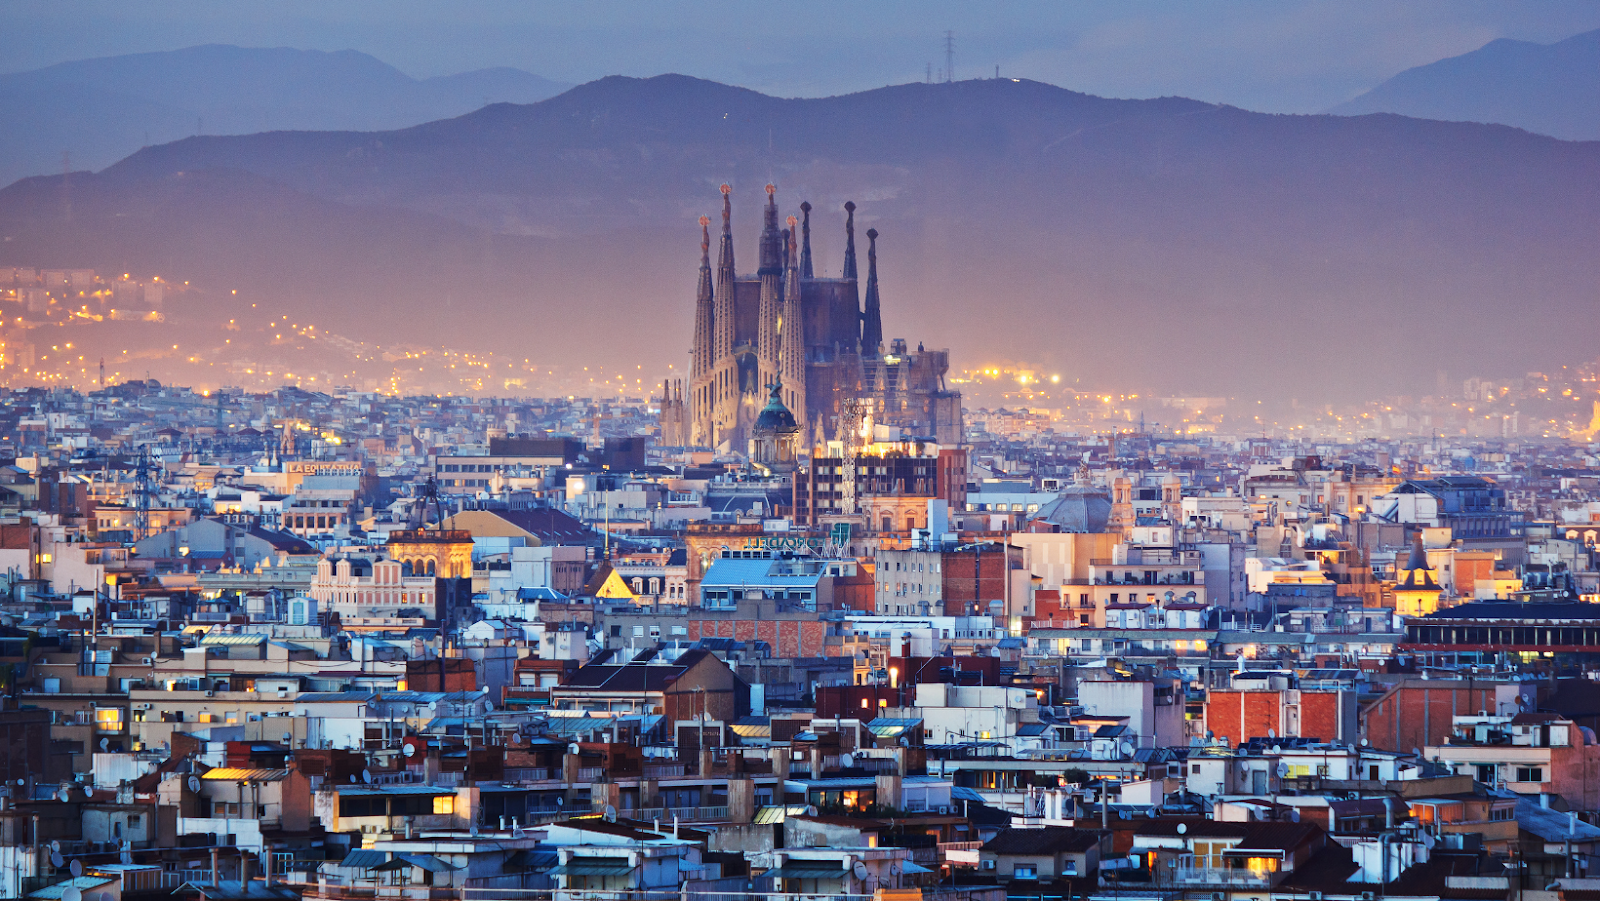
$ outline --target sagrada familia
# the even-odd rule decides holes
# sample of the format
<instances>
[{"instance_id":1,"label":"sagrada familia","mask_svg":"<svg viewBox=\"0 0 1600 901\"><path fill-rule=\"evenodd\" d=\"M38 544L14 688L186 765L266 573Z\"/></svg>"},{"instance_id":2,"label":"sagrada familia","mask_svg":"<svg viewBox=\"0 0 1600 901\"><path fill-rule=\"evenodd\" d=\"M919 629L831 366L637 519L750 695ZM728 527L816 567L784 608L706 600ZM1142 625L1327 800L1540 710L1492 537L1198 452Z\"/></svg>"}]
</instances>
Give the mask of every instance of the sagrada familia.
<instances>
[{"instance_id":1,"label":"sagrada familia","mask_svg":"<svg viewBox=\"0 0 1600 901\"><path fill-rule=\"evenodd\" d=\"M876 230L868 230L868 267L864 306L859 288L853 203L845 203L846 244L841 277L818 277L814 271L810 238L810 203L800 203L801 218L787 217L788 228L780 228L775 187L769 184L759 247L759 266L754 276L736 273L731 217L731 187L723 185L722 227L716 269L711 266L709 219L702 216L702 246L687 399L682 384L664 386L661 441L663 445L721 447L743 451L757 438L757 421L780 406L794 418L798 444L807 451L835 438L846 400L867 401L873 423L899 426L903 432L953 446L961 441L961 396L947 388L948 350L908 350L903 340L884 343L876 259Z\"/></svg>"}]
</instances>

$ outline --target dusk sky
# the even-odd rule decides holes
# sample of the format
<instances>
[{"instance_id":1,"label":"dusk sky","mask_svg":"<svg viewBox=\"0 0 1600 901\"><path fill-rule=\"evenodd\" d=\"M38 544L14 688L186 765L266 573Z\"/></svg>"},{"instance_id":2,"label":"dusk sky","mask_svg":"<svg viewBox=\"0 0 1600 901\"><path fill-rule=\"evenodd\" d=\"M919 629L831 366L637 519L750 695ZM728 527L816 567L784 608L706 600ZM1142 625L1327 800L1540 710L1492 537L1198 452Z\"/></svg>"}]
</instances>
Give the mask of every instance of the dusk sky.
<instances>
[{"instance_id":1,"label":"dusk sky","mask_svg":"<svg viewBox=\"0 0 1600 901\"><path fill-rule=\"evenodd\" d=\"M70 60L213 43L365 51L417 78L506 65L559 80L578 83L611 74L644 76L676 71L785 96L824 96L920 79L944 66L943 33L956 32L956 78L1001 75L1034 79L1102 96L1128 98L1180 95L1267 112L1315 112L1349 99L1407 68L1469 51L1500 37L1548 43L1600 27L1600 2L1288 2L1167 2L1099 4L1046 2L987 4L928 2L761 4L714 2L456 3L287 1L268 4L215 3L208 0L140 3L13 0L0 7L0 30L10 36L0 70L19 71Z\"/></svg>"}]
</instances>

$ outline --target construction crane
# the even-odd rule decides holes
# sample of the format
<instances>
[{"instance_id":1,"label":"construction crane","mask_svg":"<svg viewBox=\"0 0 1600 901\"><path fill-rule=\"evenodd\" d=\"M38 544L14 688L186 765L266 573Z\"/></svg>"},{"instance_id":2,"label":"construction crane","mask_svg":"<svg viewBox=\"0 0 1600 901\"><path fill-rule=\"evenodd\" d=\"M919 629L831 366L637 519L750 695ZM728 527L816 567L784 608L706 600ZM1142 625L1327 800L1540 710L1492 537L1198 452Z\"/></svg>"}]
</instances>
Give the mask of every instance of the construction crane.
<instances>
[{"instance_id":1,"label":"construction crane","mask_svg":"<svg viewBox=\"0 0 1600 901\"><path fill-rule=\"evenodd\" d=\"M848 517L858 514L857 461L863 423L869 419L874 407L872 400L857 398L848 398L841 403L838 432L842 446L841 485L841 512Z\"/></svg>"},{"instance_id":2,"label":"construction crane","mask_svg":"<svg viewBox=\"0 0 1600 901\"><path fill-rule=\"evenodd\" d=\"M153 469L148 444L140 447L135 470L135 506L134 541L140 541L150 536L151 530L150 514L155 485Z\"/></svg>"}]
</instances>

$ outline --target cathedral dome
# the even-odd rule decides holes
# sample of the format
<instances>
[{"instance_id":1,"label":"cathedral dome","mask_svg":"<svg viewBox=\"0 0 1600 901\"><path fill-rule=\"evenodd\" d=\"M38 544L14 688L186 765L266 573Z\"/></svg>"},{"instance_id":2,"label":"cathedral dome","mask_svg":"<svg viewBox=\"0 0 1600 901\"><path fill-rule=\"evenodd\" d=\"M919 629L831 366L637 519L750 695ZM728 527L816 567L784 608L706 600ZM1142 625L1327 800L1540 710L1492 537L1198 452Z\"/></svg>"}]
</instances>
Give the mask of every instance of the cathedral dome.
<instances>
[{"instance_id":1,"label":"cathedral dome","mask_svg":"<svg viewBox=\"0 0 1600 901\"><path fill-rule=\"evenodd\" d=\"M771 390L768 402L756 419L754 429L759 432L770 432L782 434L797 432L799 428L796 418L783 402L780 396L781 384L773 384Z\"/></svg>"},{"instance_id":2,"label":"cathedral dome","mask_svg":"<svg viewBox=\"0 0 1600 901\"><path fill-rule=\"evenodd\" d=\"M1072 485L1063 490L1058 498L1044 505L1032 519L1056 525L1062 532L1075 533L1099 533L1107 531L1112 509L1111 498L1102 490L1086 485Z\"/></svg>"}]
</instances>

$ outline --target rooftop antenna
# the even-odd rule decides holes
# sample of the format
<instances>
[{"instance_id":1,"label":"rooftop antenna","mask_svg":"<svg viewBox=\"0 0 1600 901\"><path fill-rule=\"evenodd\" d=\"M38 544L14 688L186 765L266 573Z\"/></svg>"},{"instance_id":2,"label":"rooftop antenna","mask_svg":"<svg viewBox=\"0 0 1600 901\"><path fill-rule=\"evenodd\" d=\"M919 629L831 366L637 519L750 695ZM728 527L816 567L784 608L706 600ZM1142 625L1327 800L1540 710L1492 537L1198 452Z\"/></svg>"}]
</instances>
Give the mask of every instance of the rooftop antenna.
<instances>
[{"instance_id":1,"label":"rooftop antenna","mask_svg":"<svg viewBox=\"0 0 1600 901\"><path fill-rule=\"evenodd\" d=\"M945 53L946 57L945 76L946 82L953 82L954 36L953 30L947 30L945 37Z\"/></svg>"}]
</instances>

